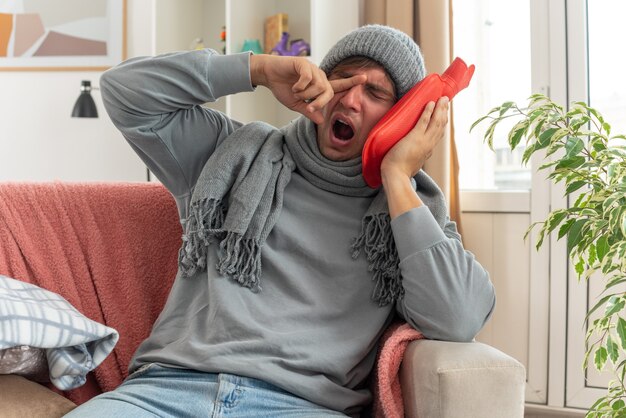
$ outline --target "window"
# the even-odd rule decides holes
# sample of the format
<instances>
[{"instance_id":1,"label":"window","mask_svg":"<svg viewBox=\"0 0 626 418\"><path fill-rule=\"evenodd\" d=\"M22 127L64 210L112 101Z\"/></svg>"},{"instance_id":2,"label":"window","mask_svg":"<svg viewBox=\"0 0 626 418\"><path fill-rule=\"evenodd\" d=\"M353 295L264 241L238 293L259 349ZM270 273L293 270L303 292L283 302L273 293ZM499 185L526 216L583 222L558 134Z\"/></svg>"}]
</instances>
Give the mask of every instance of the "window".
<instances>
[{"instance_id":1,"label":"window","mask_svg":"<svg viewBox=\"0 0 626 418\"><path fill-rule=\"evenodd\" d=\"M568 0L566 5L567 21L567 93L568 101L585 101L597 109L612 126L611 134L626 134L626 82L623 76L623 69L626 64L626 59L620 48L621 41L620 30L626 16L626 3L622 0ZM584 373L581 367L585 353L584 344L587 327L580 327L585 321L586 308L597 302L597 298L604 286L599 277L593 277L585 284L577 283L568 289L567 336L567 379L565 401L566 407L587 408L598 398L605 395L607 385L612 376L607 371L597 372L592 365ZM573 282L576 275L571 268L568 273L568 279Z\"/></svg>"},{"instance_id":2,"label":"window","mask_svg":"<svg viewBox=\"0 0 626 418\"><path fill-rule=\"evenodd\" d=\"M521 165L523 146L511 153L508 147L505 129L500 129L494 138L495 154L484 144L482 138L487 125L480 125L470 135L469 128L473 122L493 107L506 101L515 101L522 106L531 93L530 0L478 0L469 2L465 0L453 0L454 55L462 58L469 64L475 64L476 70L470 86L455 98L454 115L455 135L460 167L459 183L462 190L509 190L530 189L531 168Z\"/></svg>"},{"instance_id":3,"label":"window","mask_svg":"<svg viewBox=\"0 0 626 418\"><path fill-rule=\"evenodd\" d=\"M623 74L626 67L626 56L621 49L622 42L619 38L620 29L626 15L626 3L622 0L605 0L600 2L596 1L587 1L588 48L588 67L589 99L590 105L598 109L612 126L612 134L626 134L626 79Z\"/></svg>"}]
</instances>

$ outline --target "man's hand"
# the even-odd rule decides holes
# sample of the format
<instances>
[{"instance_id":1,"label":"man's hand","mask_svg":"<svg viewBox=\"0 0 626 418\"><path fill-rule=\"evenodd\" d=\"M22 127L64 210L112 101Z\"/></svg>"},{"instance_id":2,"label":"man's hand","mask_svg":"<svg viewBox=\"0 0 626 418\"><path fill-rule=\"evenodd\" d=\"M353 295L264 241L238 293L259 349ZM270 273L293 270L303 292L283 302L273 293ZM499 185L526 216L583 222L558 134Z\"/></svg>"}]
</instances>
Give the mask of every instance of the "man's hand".
<instances>
[{"instance_id":1,"label":"man's hand","mask_svg":"<svg viewBox=\"0 0 626 418\"><path fill-rule=\"evenodd\" d=\"M320 124L323 119L321 109L333 97L333 90L324 72L306 58L302 57L294 57L267 55L250 55L250 70L252 85L261 85L267 87L279 101L288 108L303 114L315 122Z\"/></svg>"},{"instance_id":2,"label":"man's hand","mask_svg":"<svg viewBox=\"0 0 626 418\"><path fill-rule=\"evenodd\" d=\"M318 124L323 122L322 108L332 99L335 92L339 92L348 89L354 85L364 83L366 79L365 75L329 81L322 70L305 57L295 57L268 55L250 55L250 70L252 85L261 85L267 87L280 102L290 109L299 112Z\"/></svg>"},{"instance_id":3,"label":"man's hand","mask_svg":"<svg viewBox=\"0 0 626 418\"><path fill-rule=\"evenodd\" d=\"M449 101L447 97L443 97L436 103L432 102L428 103L420 118L413 129L402 139L393 146L385 156L381 164L381 173L383 186L388 199L390 214L392 219L409 210L423 205L421 200L412 188L410 179L417 174L431 154L436 146L444 136L448 119Z\"/></svg>"},{"instance_id":4,"label":"man's hand","mask_svg":"<svg viewBox=\"0 0 626 418\"><path fill-rule=\"evenodd\" d=\"M434 149L444 136L446 126L448 122L449 98L443 97L437 103L431 102L427 104L423 113L413 129L402 139L395 144L384 157L381 166L381 174L384 180L385 175L402 175L408 178L415 176L422 167L427 159L431 156Z\"/></svg>"}]
</instances>

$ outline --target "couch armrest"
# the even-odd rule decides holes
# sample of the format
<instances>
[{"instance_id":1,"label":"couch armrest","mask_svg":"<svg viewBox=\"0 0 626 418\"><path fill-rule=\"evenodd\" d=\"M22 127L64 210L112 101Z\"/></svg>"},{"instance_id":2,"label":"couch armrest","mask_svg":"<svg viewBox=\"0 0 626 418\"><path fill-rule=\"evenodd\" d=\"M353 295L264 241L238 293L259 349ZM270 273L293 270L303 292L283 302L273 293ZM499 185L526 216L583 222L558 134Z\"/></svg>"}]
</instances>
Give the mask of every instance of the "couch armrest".
<instances>
[{"instance_id":1,"label":"couch armrest","mask_svg":"<svg viewBox=\"0 0 626 418\"><path fill-rule=\"evenodd\" d=\"M406 417L411 418L494 418L498 417L507 418L523 417L524 408L525 370L523 365L511 357L488 345L476 342L466 343L458 343L428 340L415 340L407 346L400 372L400 376Z\"/></svg>"}]
</instances>

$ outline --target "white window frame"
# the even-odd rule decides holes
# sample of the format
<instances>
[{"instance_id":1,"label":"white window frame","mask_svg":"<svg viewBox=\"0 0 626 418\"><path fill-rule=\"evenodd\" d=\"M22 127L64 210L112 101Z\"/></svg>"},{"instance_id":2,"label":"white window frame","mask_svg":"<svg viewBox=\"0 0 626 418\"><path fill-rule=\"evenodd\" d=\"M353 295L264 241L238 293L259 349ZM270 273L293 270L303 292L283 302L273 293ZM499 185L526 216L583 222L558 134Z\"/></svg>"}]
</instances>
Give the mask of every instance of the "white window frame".
<instances>
[{"instance_id":1,"label":"white window frame","mask_svg":"<svg viewBox=\"0 0 626 418\"><path fill-rule=\"evenodd\" d=\"M534 403L538 411L545 407L575 412L579 409L587 409L596 399L605 394L605 389L587 385L581 366L584 353L584 331L582 326L588 300L588 286L579 282L568 258L565 240L557 241L553 235L539 252L531 251L531 272L530 283L532 307L529 313L529 361L527 375L526 401L532 410ZM586 0L531 0L531 15L532 91L545 93L558 103L566 105L574 101L588 101L588 87ZM544 173L537 173L538 166L544 162L537 155L531 159L532 184L530 191L461 191L461 207L464 212L502 213L506 212L529 213L532 222L543 221L551 210L567 207L568 200L561 185L551 185ZM534 245L537 233L531 233L530 239Z\"/></svg>"},{"instance_id":2,"label":"white window frame","mask_svg":"<svg viewBox=\"0 0 626 418\"><path fill-rule=\"evenodd\" d=\"M529 313L529 338L526 395L526 402L544 405L550 404L548 375L557 371L553 359L549 358L549 345L553 340L549 332L552 307L549 300L550 284L549 248L545 245L540 252L531 249L530 260L530 298L532 308ZM536 169L542 162L537 155L532 157L530 164L532 174L530 190L479 191L461 190L461 207L463 212L504 213L528 213L532 222L543 220L547 216L550 206L550 184L540 175L536 175ZM531 0L531 86L533 92L541 92L549 95L552 91L551 87L550 70L553 66L553 55L550 50L551 43L558 40L556 36L558 29L550 25L550 17L560 11L555 9L555 1ZM533 248L536 241L536 232L531 232L529 238Z\"/></svg>"},{"instance_id":3,"label":"white window frame","mask_svg":"<svg viewBox=\"0 0 626 418\"><path fill-rule=\"evenodd\" d=\"M566 386L567 326L568 263L565 243L551 237L539 252L533 249L538 233L534 231L528 236L533 248L530 255L530 298L532 308L529 313L529 356L527 370L526 403L563 408L566 404ZM570 4L563 0L531 0L531 60L532 91L546 94L557 102L565 104L571 101L567 93L568 68L567 63L566 12L576 6L572 3L585 0L567 0ZM536 155L531 158L530 165L532 176L530 190L518 191L483 191L461 190L461 208L463 212L504 213L530 213L531 223L545 220L551 210L567 205L563 187L552 185L544 173L537 173L537 168L546 161Z\"/></svg>"}]
</instances>

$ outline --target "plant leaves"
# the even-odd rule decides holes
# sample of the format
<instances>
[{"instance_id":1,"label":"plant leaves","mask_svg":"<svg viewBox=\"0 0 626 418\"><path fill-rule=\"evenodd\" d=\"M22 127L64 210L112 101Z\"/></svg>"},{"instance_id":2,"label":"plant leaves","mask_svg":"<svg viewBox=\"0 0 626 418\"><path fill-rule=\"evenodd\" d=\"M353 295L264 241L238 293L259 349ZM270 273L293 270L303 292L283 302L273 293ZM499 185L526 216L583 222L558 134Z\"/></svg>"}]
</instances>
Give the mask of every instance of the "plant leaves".
<instances>
[{"instance_id":1,"label":"plant leaves","mask_svg":"<svg viewBox=\"0 0 626 418\"><path fill-rule=\"evenodd\" d=\"M508 136L508 140L511 150L514 150L528 130L529 124L530 123L528 119L524 119L515 125L511 129Z\"/></svg>"},{"instance_id":2,"label":"plant leaves","mask_svg":"<svg viewBox=\"0 0 626 418\"><path fill-rule=\"evenodd\" d=\"M588 322L591 315L598 309L606 303L606 301L610 299L610 298L615 295L604 295L606 296L602 297L600 301L596 302L596 304L590 309L588 311L585 318L585 322ZM594 321L594 327L597 321L599 321L598 319Z\"/></svg>"},{"instance_id":3,"label":"plant leaves","mask_svg":"<svg viewBox=\"0 0 626 418\"><path fill-rule=\"evenodd\" d=\"M585 200L586 195L585 193L581 193L576 200L573 205L573 208L575 208L579 209L585 207L584 198Z\"/></svg>"},{"instance_id":4,"label":"plant leaves","mask_svg":"<svg viewBox=\"0 0 626 418\"><path fill-rule=\"evenodd\" d=\"M610 298L606 304L605 310L604 317L609 317L623 309L626 303L622 297L615 295Z\"/></svg>"},{"instance_id":5,"label":"plant leaves","mask_svg":"<svg viewBox=\"0 0 626 418\"><path fill-rule=\"evenodd\" d=\"M493 145L493 136L497 125L500 121L500 119L494 119L491 123L487 129L487 130L484 135L484 140L492 151L494 150Z\"/></svg>"},{"instance_id":6,"label":"plant leaves","mask_svg":"<svg viewBox=\"0 0 626 418\"><path fill-rule=\"evenodd\" d=\"M545 223L545 229L548 234L552 232L565 218L568 214L568 210L554 210L548 217Z\"/></svg>"},{"instance_id":7,"label":"plant leaves","mask_svg":"<svg viewBox=\"0 0 626 418\"><path fill-rule=\"evenodd\" d=\"M571 253L572 249L580 242L581 236L581 232L583 227L588 221L588 219L577 219L572 225L568 232L567 243L567 253Z\"/></svg>"},{"instance_id":8,"label":"plant leaves","mask_svg":"<svg viewBox=\"0 0 626 418\"><path fill-rule=\"evenodd\" d=\"M537 149L535 146L534 142L533 144L528 145L525 150L522 157L522 163L525 164L527 163L532 155Z\"/></svg>"},{"instance_id":9,"label":"plant leaves","mask_svg":"<svg viewBox=\"0 0 626 418\"><path fill-rule=\"evenodd\" d=\"M617 321L616 328L617 333L620 339L620 341L622 349L626 350L626 320L625 320L621 317L619 317Z\"/></svg>"},{"instance_id":10,"label":"plant leaves","mask_svg":"<svg viewBox=\"0 0 626 418\"><path fill-rule=\"evenodd\" d=\"M597 370L600 371L603 369L606 363L608 355L607 351L605 347L601 346L596 350L594 358L594 363Z\"/></svg>"},{"instance_id":11,"label":"plant leaves","mask_svg":"<svg viewBox=\"0 0 626 418\"><path fill-rule=\"evenodd\" d=\"M567 158L560 160L560 161L555 167L555 169L566 168L572 169L580 166L585 163L586 159L582 156L574 156L576 157Z\"/></svg>"},{"instance_id":12,"label":"plant leaves","mask_svg":"<svg viewBox=\"0 0 626 418\"><path fill-rule=\"evenodd\" d=\"M570 158L578 155L584 148L584 142L580 138L574 137L569 137L566 142L565 146L566 154L566 158Z\"/></svg>"},{"instance_id":13,"label":"plant leaves","mask_svg":"<svg viewBox=\"0 0 626 418\"><path fill-rule=\"evenodd\" d=\"M606 341L606 345L609 357L612 363L615 364L617 363L619 356L619 345L614 342L612 337L608 334Z\"/></svg>"},{"instance_id":14,"label":"plant leaves","mask_svg":"<svg viewBox=\"0 0 626 418\"><path fill-rule=\"evenodd\" d=\"M546 122L546 119L547 115L540 115L542 116L537 119L536 119L533 131L534 136L538 138L540 136L543 126ZM545 148L545 146L547 146L549 142L544 145L538 143L540 142L538 141L534 143L536 143L538 147Z\"/></svg>"},{"instance_id":15,"label":"plant leaves","mask_svg":"<svg viewBox=\"0 0 626 418\"><path fill-rule=\"evenodd\" d=\"M535 105L540 102L544 102L549 100L546 96L540 93L536 93L529 96L530 102L529 101L529 106L531 106Z\"/></svg>"},{"instance_id":16,"label":"plant leaves","mask_svg":"<svg viewBox=\"0 0 626 418\"><path fill-rule=\"evenodd\" d=\"M599 415L600 410L601 411L609 405L609 403L606 397L601 397L592 405L587 413L586 412L585 418L597 418L604 417L604 415Z\"/></svg>"},{"instance_id":17,"label":"plant leaves","mask_svg":"<svg viewBox=\"0 0 626 418\"><path fill-rule=\"evenodd\" d=\"M584 126L585 126L589 123L590 119L587 115L583 115L583 116L573 119L570 123L570 127L574 132L579 133L579 129Z\"/></svg>"},{"instance_id":18,"label":"plant leaves","mask_svg":"<svg viewBox=\"0 0 626 418\"><path fill-rule=\"evenodd\" d=\"M583 180L579 180L569 184L568 185L565 192L566 195L572 193L577 190L578 190L587 184L587 181Z\"/></svg>"},{"instance_id":19,"label":"plant leaves","mask_svg":"<svg viewBox=\"0 0 626 418\"><path fill-rule=\"evenodd\" d=\"M603 260L605 255L609 252L609 243L607 237L603 234L596 242L596 255L598 256L598 260L601 261Z\"/></svg>"},{"instance_id":20,"label":"plant leaves","mask_svg":"<svg viewBox=\"0 0 626 418\"><path fill-rule=\"evenodd\" d=\"M582 257L581 257L577 263L575 265L575 270L579 279L582 275L584 271L584 261Z\"/></svg>"},{"instance_id":21,"label":"plant leaves","mask_svg":"<svg viewBox=\"0 0 626 418\"><path fill-rule=\"evenodd\" d=\"M592 114L593 114L600 123L601 125L605 123L603 118L599 111L593 108L588 106L585 103L584 107Z\"/></svg>"},{"instance_id":22,"label":"plant leaves","mask_svg":"<svg viewBox=\"0 0 626 418\"><path fill-rule=\"evenodd\" d=\"M623 399L619 399L614 402L613 402L611 406L614 411L619 411L623 409L626 405L626 404ZM625 414L622 413L625 411L622 411L622 412L617 418L621 417Z\"/></svg>"},{"instance_id":23,"label":"plant leaves","mask_svg":"<svg viewBox=\"0 0 626 418\"><path fill-rule=\"evenodd\" d=\"M507 101L509 102L505 102L500 106L499 111L499 116L503 116L509 109L515 105L515 103L511 101Z\"/></svg>"},{"instance_id":24,"label":"plant leaves","mask_svg":"<svg viewBox=\"0 0 626 418\"><path fill-rule=\"evenodd\" d=\"M512 102L505 102L474 123L471 128L490 119L483 139L493 149L494 133L498 126L517 118L516 123L511 123L506 136L510 150L518 149L526 138L522 161L526 165L532 158L537 160L538 171L544 170L551 182L562 184L564 192L576 202L570 207L551 211L545 221L533 223L542 225L537 238L537 248L543 244L543 239L558 229L558 240L566 236L568 256L575 264L575 270L579 277L589 280L601 271L604 276L604 288L594 306L586 311L585 320L589 324L591 315L600 316L587 331L584 369L588 367L592 357L596 368L600 370L605 369L607 361L611 361L618 380L609 383L608 395L597 401L586 416L626 418L626 399L625 392L626 360L619 363L621 357L626 357L626 314L623 319L620 314L626 310L626 295L623 291L626 284L626 146L619 142L626 139L626 135L615 135L610 138L620 139L609 143L611 128L598 111L583 102L572 104L567 111L544 95L531 95L529 107L521 109ZM498 135L498 140L505 139L504 135Z\"/></svg>"},{"instance_id":25,"label":"plant leaves","mask_svg":"<svg viewBox=\"0 0 626 418\"><path fill-rule=\"evenodd\" d=\"M552 137L558 129L559 128L549 128L544 131L539 135L538 136L538 144L543 148L549 145L550 141Z\"/></svg>"},{"instance_id":26,"label":"plant leaves","mask_svg":"<svg viewBox=\"0 0 626 418\"><path fill-rule=\"evenodd\" d=\"M486 115L481 117L472 124L469 131L471 132L476 126L486 119L491 117L488 115Z\"/></svg>"},{"instance_id":27,"label":"plant leaves","mask_svg":"<svg viewBox=\"0 0 626 418\"><path fill-rule=\"evenodd\" d=\"M559 229L558 235L558 239L560 239L567 234L567 233L573 224L575 220L573 219L569 219L563 223Z\"/></svg>"},{"instance_id":28,"label":"plant leaves","mask_svg":"<svg viewBox=\"0 0 626 418\"><path fill-rule=\"evenodd\" d=\"M595 244L592 243L589 247L588 254L588 262L589 266L593 266L595 263L597 259L596 248Z\"/></svg>"}]
</instances>

